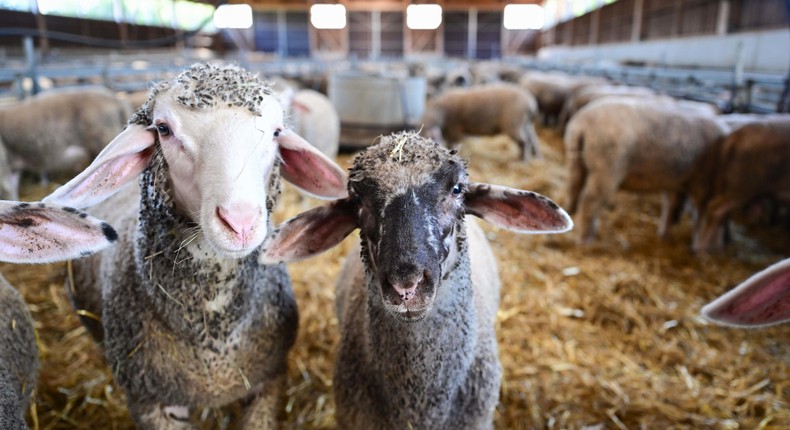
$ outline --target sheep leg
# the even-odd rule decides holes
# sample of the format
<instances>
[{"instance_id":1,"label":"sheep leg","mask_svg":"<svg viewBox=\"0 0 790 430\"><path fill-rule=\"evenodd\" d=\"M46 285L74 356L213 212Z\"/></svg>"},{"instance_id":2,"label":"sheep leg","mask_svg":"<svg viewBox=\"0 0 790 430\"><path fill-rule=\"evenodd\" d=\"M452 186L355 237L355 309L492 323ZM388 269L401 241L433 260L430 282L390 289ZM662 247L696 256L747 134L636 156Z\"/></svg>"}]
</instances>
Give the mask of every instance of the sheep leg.
<instances>
[{"instance_id":1,"label":"sheep leg","mask_svg":"<svg viewBox=\"0 0 790 430\"><path fill-rule=\"evenodd\" d=\"M669 228L678 223L687 197L685 193L663 193L662 198L662 208L661 219L658 232L659 237L664 240L668 238Z\"/></svg>"},{"instance_id":2,"label":"sheep leg","mask_svg":"<svg viewBox=\"0 0 790 430\"><path fill-rule=\"evenodd\" d=\"M284 368L277 376L268 383L251 399L249 404L246 408L241 429L248 430L266 429L269 430L279 428L278 423L278 416L280 412L282 399L286 384L286 372Z\"/></svg>"},{"instance_id":3,"label":"sheep leg","mask_svg":"<svg viewBox=\"0 0 790 430\"><path fill-rule=\"evenodd\" d=\"M587 181L582 190L579 202L579 229L580 233L579 240L580 243L590 243L594 239L597 228L597 216L600 210L608 201L611 196L616 192L620 181L611 176L603 175L589 175Z\"/></svg>"},{"instance_id":4,"label":"sheep leg","mask_svg":"<svg viewBox=\"0 0 790 430\"><path fill-rule=\"evenodd\" d=\"M188 408L181 406L166 406L160 403L143 405L137 404L130 404L130 411L135 420L137 428L143 430L187 430L196 428L190 421L189 412Z\"/></svg>"},{"instance_id":5,"label":"sheep leg","mask_svg":"<svg viewBox=\"0 0 790 430\"><path fill-rule=\"evenodd\" d=\"M527 161L531 158L541 158L541 155L539 146L538 137L531 122L527 121L520 128L517 136L511 136L512 139L519 143L521 151L521 157L523 161Z\"/></svg>"},{"instance_id":6,"label":"sheep leg","mask_svg":"<svg viewBox=\"0 0 790 430\"><path fill-rule=\"evenodd\" d=\"M717 197L712 199L705 209L700 213L700 224L694 237L693 244L693 251L699 253L704 253L715 250L719 251L723 248L726 232L725 224L727 217L731 210L738 206L737 202L730 201L725 197Z\"/></svg>"},{"instance_id":7,"label":"sheep leg","mask_svg":"<svg viewBox=\"0 0 790 430\"><path fill-rule=\"evenodd\" d=\"M584 165L581 160L578 153L573 154L568 154L566 161L566 169L569 175L564 202L564 206L569 214L574 215L577 209L580 195L583 187L584 187L587 175L587 172Z\"/></svg>"}]
</instances>

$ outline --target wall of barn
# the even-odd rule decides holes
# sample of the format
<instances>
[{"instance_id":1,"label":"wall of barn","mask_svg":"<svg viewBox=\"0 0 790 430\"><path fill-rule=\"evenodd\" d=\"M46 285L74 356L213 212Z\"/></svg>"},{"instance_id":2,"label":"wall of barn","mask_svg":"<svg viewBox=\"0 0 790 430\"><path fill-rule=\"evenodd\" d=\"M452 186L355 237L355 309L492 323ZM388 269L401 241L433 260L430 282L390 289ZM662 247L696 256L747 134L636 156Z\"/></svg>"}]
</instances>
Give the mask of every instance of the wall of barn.
<instances>
[{"instance_id":1,"label":"wall of barn","mask_svg":"<svg viewBox=\"0 0 790 430\"><path fill-rule=\"evenodd\" d=\"M620 0L578 17L561 22L543 31L539 56L543 59L558 61L612 61L639 64L731 68L738 65L748 70L786 73L790 60L790 30L788 26L788 8L786 0Z\"/></svg>"},{"instance_id":2,"label":"wall of barn","mask_svg":"<svg viewBox=\"0 0 790 430\"><path fill-rule=\"evenodd\" d=\"M533 54L537 51L539 32L531 30L504 30L502 5L490 5L479 7L445 6L442 25L437 30L412 30L406 27L405 4L368 3L358 4L349 1L347 5L347 26L340 30L318 30L310 24L309 5L261 6L255 8L253 29L247 30L224 30L208 39L210 47L220 52L241 49L273 54L283 58L301 58L310 57L324 59L350 58L355 59L379 59L413 57L450 57L476 59L493 59L514 55ZM152 39L158 39L163 47L176 46L182 40L177 36L182 33L170 28L134 25L125 23L37 14L4 10L0 17L0 26L13 28L74 34L76 41L65 41L55 37L37 39L37 46L45 50L51 47L80 47L89 39L100 42L100 47L117 48ZM0 45L12 49L21 49L21 37L0 37Z\"/></svg>"}]
</instances>

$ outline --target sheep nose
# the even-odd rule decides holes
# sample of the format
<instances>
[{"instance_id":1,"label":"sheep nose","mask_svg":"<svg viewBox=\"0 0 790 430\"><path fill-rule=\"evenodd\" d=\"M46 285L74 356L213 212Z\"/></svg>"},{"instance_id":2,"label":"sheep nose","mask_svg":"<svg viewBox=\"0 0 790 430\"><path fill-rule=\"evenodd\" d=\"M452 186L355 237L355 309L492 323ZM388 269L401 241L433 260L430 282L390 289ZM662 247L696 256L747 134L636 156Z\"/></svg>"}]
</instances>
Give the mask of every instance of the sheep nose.
<instances>
[{"instance_id":1,"label":"sheep nose","mask_svg":"<svg viewBox=\"0 0 790 430\"><path fill-rule=\"evenodd\" d=\"M422 280L424 275L420 274L415 277L409 280L403 281L400 280L396 281L390 280L390 284L403 301L405 304L416 296L416 291L417 287Z\"/></svg>"},{"instance_id":2,"label":"sheep nose","mask_svg":"<svg viewBox=\"0 0 790 430\"><path fill-rule=\"evenodd\" d=\"M256 223L262 212L261 207L246 203L236 203L232 204L218 206L216 211L217 215L227 227L231 230L241 239L245 239L249 237Z\"/></svg>"}]
</instances>

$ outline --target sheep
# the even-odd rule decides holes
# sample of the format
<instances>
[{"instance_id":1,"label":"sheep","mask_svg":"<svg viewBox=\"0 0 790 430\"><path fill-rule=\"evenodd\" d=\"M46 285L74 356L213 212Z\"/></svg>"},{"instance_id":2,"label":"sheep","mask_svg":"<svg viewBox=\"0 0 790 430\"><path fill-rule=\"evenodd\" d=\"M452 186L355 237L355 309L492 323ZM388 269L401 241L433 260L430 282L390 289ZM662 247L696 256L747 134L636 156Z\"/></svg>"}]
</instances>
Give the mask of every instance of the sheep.
<instances>
[{"instance_id":1,"label":"sheep","mask_svg":"<svg viewBox=\"0 0 790 430\"><path fill-rule=\"evenodd\" d=\"M580 87L570 92L563 105L558 120L558 124L561 130L564 130L571 117L582 108L593 101L601 98L610 96L627 97L648 97L656 94L652 89L645 87L637 87L618 85L590 85Z\"/></svg>"},{"instance_id":2,"label":"sheep","mask_svg":"<svg viewBox=\"0 0 790 430\"><path fill-rule=\"evenodd\" d=\"M571 214L578 212L580 242L591 242L596 232L596 218L600 209L606 204L618 189L639 192L663 192L665 197L659 230L660 237L666 238L671 224L678 218L687 194L694 193L691 197L698 201L699 193L691 190L696 182L697 164L717 141L724 137L725 131L713 115L701 114L693 110L683 110L672 104L643 102L637 99L609 97L591 103L578 112L570 121L564 136L566 167L569 174L565 204Z\"/></svg>"},{"instance_id":3,"label":"sheep","mask_svg":"<svg viewBox=\"0 0 790 430\"><path fill-rule=\"evenodd\" d=\"M14 201L0 201L0 261L20 263L44 263L81 257L104 248L116 241L118 235L113 228L104 222L72 208L49 207L43 204L22 203ZM40 365L39 356L32 319L23 298L4 278L0 276L0 369L0 428L7 430L20 430L27 429L24 418L25 411L37 384Z\"/></svg>"},{"instance_id":4,"label":"sheep","mask_svg":"<svg viewBox=\"0 0 790 430\"><path fill-rule=\"evenodd\" d=\"M790 116L771 116L765 120L746 124L731 132L723 142L715 148L715 160L708 174L711 180L700 205L700 215L693 242L693 250L699 254L721 249L724 245L723 228L729 215L736 209L743 207L760 199L769 198L786 201L790 200L790 122Z\"/></svg>"},{"instance_id":5,"label":"sheep","mask_svg":"<svg viewBox=\"0 0 790 430\"><path fill-rule=\"evenodd\" d=\"M337 110L332 104L328 97L316 91L308 89L296 90L286 89L280 93L281 101L285 107L291 123L291 129L322 152L326 156L332 159L336 158L339 149L340 131L340 119Z\"/></svg>"},{"instance_id":6,"label":"sheep","mask_svg":"<svg viewBox=\"0 0 790 430\"><path fill-rule=\"evenodd\" d=\"M80 208L98 204L94 210L120 229L119 245L75 267L74 305L101 317L100 328L86 324L93 335L104 343L106 359L127 396L130 413L140 429L172 429L190 426L190 414L202 406L217 407L244 399L244 429L274 428L285 383L287 354L294 342L299 319L288 273L283 265L258 265L259 248L271 228L271 213L280 191L279 175L318 197L345 197L345 174L337 165L283 125L283 107L269 86L238 66L195 64L171 80L154 85L148 100L130 119L127 128L117 136L87 169L44 199ZM139 176L139 187L124 186Z\"/></svg>"},{"instance_id":7,"label":"sheep","mask_svg":"<svg viewBox=\"0 0 790 430\"><path fill-rule=\"evenodd\" d=\"M725 294L704 306L701 310L702 315L707 319L718 324L739 327L756 327L772 325L790 321L790 258L785 258L755 274Z\"/></svg>"},{"instance_id":8,"label":"sheep","mask_svg":"<svg viewBox=\"0 0 790 430\"><path fill-rule=\"evenodd\" d=\"M265 246L262 262L290 261L311 256L334 246L356 228L360 228L360 245L348 255L338 282L336 300L341 337L335 365L333 382L338 426L345 429L436 429L491 428L499 391L501 372L494 326L499 300L500 282L495 258L481 229L468 214L477 216L499 226L519 233L559 233L573 228L569 216L548 198L526 191L468 181L465 162L455 153L411 132L389 135L357 156L349 173L349 197L308 211L282 224Z\"/></svg>"},{"instance_id":9,"label":"sheep","mask_svg":"<svg viewBox=\"0 0 790 430\"><path fill-rule=\"evenodd\" d=\"M594 77L575 77L562 73L554 73L536 72L534 71L523 74L518 84L525 88L534 95L537 101L544 125L552 125L557 123L560 113L565 102L570 93L576 89L591 85L602 85L607 83L606 79Z\"/></svg>"},{"instance_id":10,"label":"sheep","mask_svg":"<svg viewBox=\"0 0 790 430\"><path fill-rule=\"evenodd\" d=\"M459 145L465 134L478 135L490 135L504 133L519 145L521 158L526 161L531 157L540 157L539 141L532 122L537 112L537 104L534 97L528 92L513 84L497 84L463 89L449 90L428 101L422 120L422 126L427 136L452 148Z\"/></svg>"},{"instance_id":11,"label":"sheep","mask_svg":"<svg viewBox=\"0 0 790 430\"><path fill-rule=\"evenodd\" d=\"M31 316L21 296L4 278L0 277L0 308L4 311L0 312L0 428L12 430L18 430L27 429L24 418L24 412L37 384L39 368L39 356Z\"/></svg>"},{"instance_id":12,"label":"sheep","mask_svg":"<svg viewBox=\"0 0 790 430\"><path fill-rule=\"evenodd\" d=\"M130 113L129 104L116 98L112 91L99 87L88 87L51 90L12 105L0 107L0 135L7 148L12 167L17 170L25 170L45 177L49 174L74 174L87 166L91 159L101 151L106 143L122 129Z\"/></svg>"}]
</instances>

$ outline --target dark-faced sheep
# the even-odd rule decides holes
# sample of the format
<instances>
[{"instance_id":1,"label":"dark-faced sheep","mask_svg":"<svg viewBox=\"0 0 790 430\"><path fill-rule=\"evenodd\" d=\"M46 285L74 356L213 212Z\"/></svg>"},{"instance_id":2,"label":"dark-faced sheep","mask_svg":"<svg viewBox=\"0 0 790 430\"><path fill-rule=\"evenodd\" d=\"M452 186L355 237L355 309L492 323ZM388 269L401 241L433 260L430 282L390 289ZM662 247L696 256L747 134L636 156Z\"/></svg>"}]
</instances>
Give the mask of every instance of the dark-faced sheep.
<instances>
[{"instance_id":1,"label":"dark-faced sheep","mask_svg":"<svg viewBox=\"0 0 790 430\"><path fill-rule=\"evenodd\" d=\"M316 196L346 196L345 173L325 156L283 125L283 108L273 90L255 76L237 67L194 64L174 79L154 86L147 102L132 116L126 129L115 138L86 170L44 200L79 207L95 206L95 212L119 227L119 245L76 267L75 306L101 316L101 327L91 327L94 335L103 338L106 358L119 385L125 390L132 417L141 429L172 429L190 426L190 414L204 407L219 407L244 398L243 429L275 428L286 377L286 357L296 337L298 317L290 280L284 265L260 265L257 261L260 246L272 228L271 214L280 190L280 175ZM139 178L139 186L125 186Z\"/></svg>"},{"instance_id":2,"label":"dark-faced sheep","mask_svg":"<svg viewBox=\"0 0 790 430\"><path fill-rule=\"evenodd\" d=\"M539 142L533 123L537 110L537 105L534 98L530 93L515 85L507 84L497 84L488 86L449 90L428 101L422 120L422 125L426 134L438 142L444 143L451 148L457 147L466 135L492 135L504 133L519 145L522 160L540 156Z\"/></svg>"},{"instance_id":3,"label":"dark-faced sheep","mask_svg":"<svg viewBox=\"0 0 790 430\"><path fill-rule=\"evenodd\" d=\"M567 214L549 199L531 192L468 181L465 162L453 152L415 134L403 133L382 137L381 142L358 155L349 175L349 197L299 215L282 225L266 247L265 259L273 262L308 257L333 246L358 227L361 244L347 258L338 283L337 310L341 336L333 380L338 426L345 429L491 429L498 398L501 375L494 324L499 302L500 282L495 259L484 233L469 214L519 233L557 233L569 230L573 224Z\"/></svg>"},{"instance_id":4,"label":"dark-faced sheep","mask_svg":"<svg viewBox=\"0 0 790 430\"><path fill-rule=\"evenodd\" d=\"M49 174L75 174L85 167L123 127L130 113L129 105L115 96L111 91L100 87L88 87L51 90L12 105L0 107L0 135L7 148L12 167L45 176Z\"/></svg>"},{"instance_id":5,"label":"dark-faced sheep","mask_svg":"<svg viewBox=\"0 0 790 430\"><path fill-rule=\"evenodd\" d=\"M565 203L572 214L578 209L577 220L581 241L590 242L595 234L598 213L609 201L618 189L637 192L662 192L666 195L659 230L660 236L665 237L671 224L678 218L697 169L697 164L711 146L724 137L725 131L712 115L701 114L693 110L685 110L674 104L652 103L634 99L621 99L614 97L598 100L586 106L570 120L564 137L566 165L569 176Z\"/></svg>"},{"instance_id":6,"label":"dark-faced sheep","mask_svg":"<svg viewBox=\"0 0 790 430\"><path fill-rule=\"evenodd\" d=\"M0 201L0 261L19 263L45 263L82 257L107 247L117 239L117 234L111 226L84 213L71 208L50 207L43 204L20 203L13 201ZM39 354L32 319L22 296L0 275L0 428L7 430L26 430L27 426L24 419L25 411L38 382Z\"/></svg>"},{"instance_id":7,"label":"dark-faced sheep","mask_svg":"<svg viewBox=\"0 0 790 430\"><path fill-rule=\"evenodd\" d=\"M693 247L696 252L707 252L721 249L724 245L724 226L730 214L735 210L746 206L760 199L769 198L781 201L790 201L790 116L785 115L743 125L728 135L726 139L716 148L715 157L708 174L712 180L707 188L708 193L700 205L700 217L694 240Z\"/></svg>"}]
</instances>

